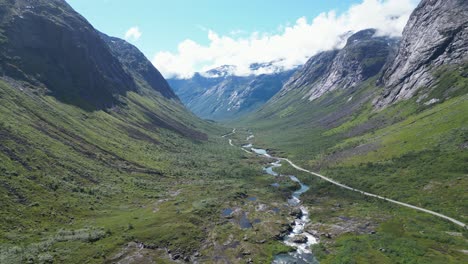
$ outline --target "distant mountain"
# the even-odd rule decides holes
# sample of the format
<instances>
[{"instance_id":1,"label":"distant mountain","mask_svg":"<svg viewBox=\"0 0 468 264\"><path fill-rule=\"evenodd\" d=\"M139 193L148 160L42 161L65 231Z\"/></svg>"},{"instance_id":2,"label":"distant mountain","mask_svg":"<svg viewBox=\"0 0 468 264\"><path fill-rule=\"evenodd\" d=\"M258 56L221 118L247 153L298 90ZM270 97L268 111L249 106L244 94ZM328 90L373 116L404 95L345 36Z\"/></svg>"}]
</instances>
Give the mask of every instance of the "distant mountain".
<instances>
[{"instance_id":1,"label":"distant mountain","mask_svg":"<svg viewBox=\"0 0 468 264\"><path fill-rule=\"evenodd\" d=\"M203 76L211 78L215 78L231 76L234 75L235 69L236 71L236 66L232 65L223 65L218 67L217 67L207 71L203 73Z\"/></svg>"},{"instance_id":2,"label":"distant mountain","mask_svg":"<svg viewBox=\"0 0 468 264\"><path fill-rule=\"evenodd\" d=\"M293 74L294 70L284 71L280 71L276 73L245 76L236 76L233 74L234 66L224 66L202 73L196 73L192 78L186 79L169 79L168 82L185 105L197 115L205 119L222 120L232 119L253 111L259 108L280 90L286 81ZM262 65L251 65L257 70L262 68ZM264 67L270 67L265 64Z\"/></svg>"}]
</instances>

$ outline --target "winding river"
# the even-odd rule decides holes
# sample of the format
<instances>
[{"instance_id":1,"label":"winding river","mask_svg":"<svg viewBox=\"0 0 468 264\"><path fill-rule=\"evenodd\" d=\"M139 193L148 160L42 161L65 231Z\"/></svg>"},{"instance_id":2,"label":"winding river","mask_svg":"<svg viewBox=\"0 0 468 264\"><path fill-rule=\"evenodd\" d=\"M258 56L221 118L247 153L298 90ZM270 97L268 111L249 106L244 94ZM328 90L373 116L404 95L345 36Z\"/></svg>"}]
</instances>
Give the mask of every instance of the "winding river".
<instances>
[{"instance_id":1,"label":"winding river","mask_svg":"<svg viewBox=\"0 0 468 264\"><path fill-rule=\"evenodd\" d=\"M291 263L304 264L318 263L318 262L313 255L310 249L311 245L318 243L317 239L306 231L305 230L306 225L310 222L309 213L308 209L301 204L300 195L309 190L309 187L301 182L296 176L290 175L289 178L300 185L300 188L294 192L288 200L289 206L298 208L301 213L296 216L292 230L288 235L284 237L283 242L287 245L296 249L295 251L285 254L276 255L272 263L275 264ZM269 164L271 165L263 169L265 172L273 176L278 177L279 173L275 172L274 169L281 166L281 160L273 157L268 154L267 150L252 147L252 143L244 146L246 148L250 148L255 153L275 160L276 161ZM249 136L248 141L253 136Z\"/></svg>"},{"instance_id":2,"label":"winding river","mask_svg":"<svg viewBox=\"0 0 468 264\"><path fill-rule=\"evenodd\" d=\"M296 263L300 264L307 263L318 263L310 251L310 246L317 243L317 239L304 230L306 225L310 222L309 213L306 207L301 204L300 195L308 190L308 186L304 184L295 176L289 176L290 179L300 184L300 189L294 192L288 202L290 206L294 206L299 208L301 212L301 216L295 219L294 228L284 239L284 243L295 248L297 251L287 254L277 255L272 263ZM267 150L253 147L250 142L240 149L248 153L254 153L275 160L269 167L263 168L267 173L273 176L279 176L279 174L272 169L281 166L281 161L285 161L291 165L295 169L311 174L339 187L345 189L367 196L376 198L402 206L430 214L449 221L457 225L466 229L467 225L464 223L448 216L423 208L374 194L350 187L320 174L303 168L297 165L287 158L275 157L268 154ZM234 128L232 132L223 136L224 137L236 133ZM254 136L251 134L246 140L251 140ZM234 146L231 139L229 139L229 145ZM277 182L273 186L279 186ZM300 235L303 239L297 239Z\"/></svg>"}]
</instances>

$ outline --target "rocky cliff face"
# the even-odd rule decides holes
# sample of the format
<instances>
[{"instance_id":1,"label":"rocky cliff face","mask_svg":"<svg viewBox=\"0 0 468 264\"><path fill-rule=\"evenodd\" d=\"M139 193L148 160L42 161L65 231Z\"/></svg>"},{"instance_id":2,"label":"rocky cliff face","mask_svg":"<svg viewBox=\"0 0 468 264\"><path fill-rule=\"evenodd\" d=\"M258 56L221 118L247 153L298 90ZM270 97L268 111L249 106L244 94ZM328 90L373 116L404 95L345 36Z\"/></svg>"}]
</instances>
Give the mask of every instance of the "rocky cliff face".
<instances>
[{"instance_id":1,"label":"rocky cliff face","mask_svg":"<svg viewBox=\"0 0 468 264\"><path fill-rule=\"evenodd\" d=\"M172 90L167 82L161 74L145 56L134 46L124 40L115 37L111 37L104 34L100 33L101 38L107 43L113 54L117 57L124 67L126 71L130 73L136 81L144 82L147 87L159 92L166 98L179 100L178 98Z\"/></svg>"},{"instance_id":2,"label":"rocky cliff face","mask_svg":"<svg viewBox=\"0 0 468 264\"><path fill-rule=\"evenodd\" d=\"M390 65L384 72L381 81L385 87L385 91L381 97L376 100L375 104L377 108L382 108L399 100L412 97L419 88L429 87L433 84L434 80L432 73L436 68L442 65L467 63L468 59L468 1L464 0L423 0L413 12L404 30L402 40L398 52Z\"/></svg>"},{"instance_id":3,"label":"rocky cliff face","mask_svg":"<svg viewBox=\"0 0 468 264\"><path fill-rule=\"evenodd\" d=\"M332 63L338 52L338 50L331 50L322 52L310 58L302 68L297 71L288 81L280 92L280 96L284 96L288 91L295 89L299 89L305 87L310 87L326 74L330 69Z\"/></svg>"},{"instance_id":4,"label":"rocky cliff face","mask_svg":"<svg viewBox=\"0 0 468 264\"><path fill-rule=\"evenodd\" d=\"M18 80L22 80L32 84L36 87L44 87L55 97L67 103L90 109L102 108L111 106L118 101L116 95L123 94L127 91L136 90L136 86L132 78L123 68L120 62L111 52L96 30L81 16L72 9L65 1L57 0L48 1L42 0L33 1L27 0L21 0L13 1L0 1L0 74Z\"/></svg>"},{"instance_id":5,"label":"rocky cliff face","mask_svg":"<svg viewBox=\"0 0 468 264\"><path fill-rule=\"evenodd\" d=\"M367 29L358 32L350 36L344 48L340 50L333 50L320 53L310 58L300 71L292 78L287 83L280 93L280 97L284 95L289 91L295 89L302 89L305 93L304 97L311 101L316 99L328 92L338 89L350 89L357 86L364 81L378 74L387 61L387 59L398 44L398 39L392 38L375 36L376 31L373 29Z\"/></svg>"}]
</instances>

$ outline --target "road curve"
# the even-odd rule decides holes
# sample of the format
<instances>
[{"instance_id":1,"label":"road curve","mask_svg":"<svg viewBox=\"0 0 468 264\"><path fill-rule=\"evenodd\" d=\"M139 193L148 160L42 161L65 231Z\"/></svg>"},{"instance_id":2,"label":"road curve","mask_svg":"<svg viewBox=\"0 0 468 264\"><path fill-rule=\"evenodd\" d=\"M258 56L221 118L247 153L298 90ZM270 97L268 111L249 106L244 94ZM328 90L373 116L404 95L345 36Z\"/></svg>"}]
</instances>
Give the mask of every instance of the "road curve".
<instances>
[{"instance_id":1,"label":"road curve","mask_svg":"<svg viewBox=\"0 0 468 264\"><path fill-rule=\"evenodd\" d=\"M401 202L381 196L363 191L356 189L338 182L332 179L312 171L303 168L297 165L290 160L286 158L277 157L269 156L271 157L265 156L269 158L286 161L293 167L298 170L305 172L318 177L324 180L342 188L346 189L363 194L364 195L376 198L396 204L409 208L421 211L442 218L451 222L466 229L467 225L464 223L455 219L439 213L426 209L409 204ZM235 133L236 131L234 128L232 132L223 136L224 137ZM246 150L241 147L241 149L249 153L254 154L256 153ZM234 146L231 139L229 139L229 145Z\"/></svg>"}]
</instances>

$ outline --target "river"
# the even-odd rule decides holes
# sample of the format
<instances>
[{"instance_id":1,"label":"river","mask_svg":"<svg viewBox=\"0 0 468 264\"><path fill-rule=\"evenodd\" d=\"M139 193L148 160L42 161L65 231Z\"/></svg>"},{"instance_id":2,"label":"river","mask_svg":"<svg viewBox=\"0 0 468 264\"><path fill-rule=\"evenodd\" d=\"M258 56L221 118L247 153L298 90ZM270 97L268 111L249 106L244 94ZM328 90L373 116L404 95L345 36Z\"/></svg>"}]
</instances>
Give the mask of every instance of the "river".
<instances>
[{"instance_id":1,"label":"river","mask_svg":"<svg viewBox=\"0 0 468 264\"><path fill-rule=\"evenodd\" d=\"M303 184L295 175L290 175L289 178L300 185L299 189L293 192L292 196L288 200L289 206L298 208L301 212L295 219L293 229L288 235L284 237L283 242L287 245L295 248L295 251L285 254L276 255L272 263L277 264L295 263L298 264L312 264L319 263L312 254L310 247L318 242L316 238L304 230L306 226L310 222L309 211L301 202L300 197L303 193L309 190L309 186ZM265 172L273 176L278 177L279 173L275 172L274 169L281 166L281 160L273 157L269 155L267 150L258 148L253 148L252 144L250 144L243 146L251 149L254 153L276 160L268 165L270 166L264 168ZM248 140L254 137L249 136Z\"/></svg>"}]
</instances>

